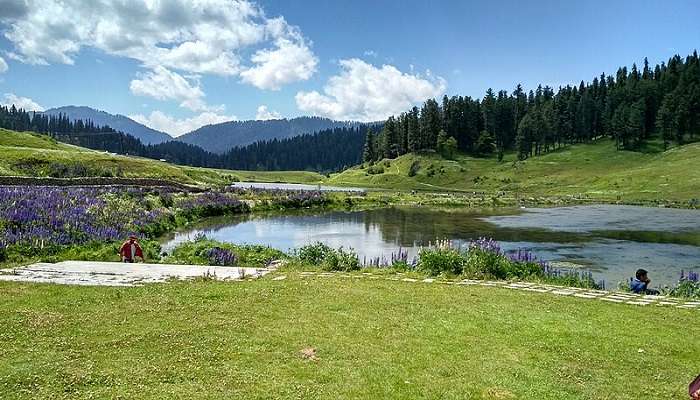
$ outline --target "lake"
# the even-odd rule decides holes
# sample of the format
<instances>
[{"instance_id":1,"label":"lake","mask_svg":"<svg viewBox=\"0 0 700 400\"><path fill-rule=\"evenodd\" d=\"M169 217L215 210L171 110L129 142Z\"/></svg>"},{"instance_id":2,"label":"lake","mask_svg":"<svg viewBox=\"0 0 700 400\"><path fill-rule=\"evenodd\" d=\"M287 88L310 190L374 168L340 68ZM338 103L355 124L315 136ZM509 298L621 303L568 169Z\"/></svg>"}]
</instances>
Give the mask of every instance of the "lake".
<instances>
[{"instance_id":1,"label":"lake","mask_svg":"<svg viewBox=\"0 0 700 400\"><path fill-rule=\"evenodd\" d=\"M590 269L597 279L604 279L608 287L616 286L618 282L629 279L640 266L649 270L653 285L672 284L677 281L681 270L700 269L700 211L626 206L599 205L552 208L466 210L456 209L437 209L422 207L398 207L360 211L341 212L300 211L283 214L262 214L210 219L198 225L163 238L165 252L180 242L188 240L201 233L219 241L268 245L285 251L318 241L334 247L353 247L362 258L387 257L401 249L407 250L412 258L420 248L439 238L448 238L465 247L472 238L491 237L499 241L505 250L529 249L539 257L558 266Z\"/></svg>"},{"instance_id":2,"label":"lake","mask_svg":"<svg viewBox=\"0 0 700 400\"><path fill-rule=\"evenodd\" d=\"M365 189L352 187L341 187L322 185L299 184L287 183L276 183L254 182L238 182L230 185L231 187L247 189L251 188L255 189L274 190L289 190L312 191L324 191L347 192L365 192Z\"/></svg>"}]
</instances>

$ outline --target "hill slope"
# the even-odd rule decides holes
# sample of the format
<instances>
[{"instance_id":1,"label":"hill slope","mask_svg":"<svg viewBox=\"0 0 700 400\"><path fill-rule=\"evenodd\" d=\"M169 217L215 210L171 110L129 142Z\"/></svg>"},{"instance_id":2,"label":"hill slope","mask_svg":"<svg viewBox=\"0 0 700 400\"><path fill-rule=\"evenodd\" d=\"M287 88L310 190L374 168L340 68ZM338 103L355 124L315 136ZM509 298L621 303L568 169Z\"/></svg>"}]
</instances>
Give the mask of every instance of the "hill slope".
<instances>
[{"instance_id":1,"label":"hill slope","mask_svg":"<svg viewBox=\"0 0 700 400\"><path fill-rule=\"evenodd\" d=\"M179 166L146 158L117 155L58 142L45 135L0 129L0 176L50 176L65 177L88 176L118 176L134 178L155 178L166 179L189 184L221 184L238 180L243 181L317 183L324 177L320 174L309 172L267 172L237 171Z\"/></svg>"},{"instance_id":2,"label":"hill slope","mask_svg":"<svg viewBox=\"0 0 700 400\"><path fill-rule=\"evenodd\" d=\"M140 139L145 144L156 144L174 140L171 136L163 132L152 129L125 116L117 114L111 114L106 112L83 106L66 106L62 107L54 108L45 111L44 114L51 115L65 114L72 121L79 119L86 120L91 120L98 125L107 125L118 131L120 131Z\"/></svg>"},{"instance_id":3,"label":"hill slope","mask_svg":"<svg viewBox=\"0 0 700 400\"><path fill-rule=\"evenodd\" d=\"M605 139L595 143L570 146L548 154L523 161L516 161L514 155L508 155L502 163L493 158L479 158L459 156L454 160L446 160L434 153L418 155L410 154L377 163L371 172L369 168L356 167L332 176L328 183L355 186L434 190L440 189L485 192L505 191L525 196L552 195L584 195L596 199L615 200L619 197L626 200L641 199L686 199L700 198L700 143L686 145L655 154L647 154L615 150L613 141ZM409 178L409 172L413 164L417 174Z\"/></svg>"},{"instance_id":4,"label":"hill slope","mask_svg":"<svg viewBox=\"0 0 700 400\"><path fill-rule=\"evenodd\" d=\"M175 140L199 146L206 150L216 153L223 153L234 147L247 145L255 142L273 139L287 138L328 129L357 126L357 122L336 121L324 118L312 117L300 117L292 119L232 121L205 126L179 137Z\"/></svg>"}]
</instances>

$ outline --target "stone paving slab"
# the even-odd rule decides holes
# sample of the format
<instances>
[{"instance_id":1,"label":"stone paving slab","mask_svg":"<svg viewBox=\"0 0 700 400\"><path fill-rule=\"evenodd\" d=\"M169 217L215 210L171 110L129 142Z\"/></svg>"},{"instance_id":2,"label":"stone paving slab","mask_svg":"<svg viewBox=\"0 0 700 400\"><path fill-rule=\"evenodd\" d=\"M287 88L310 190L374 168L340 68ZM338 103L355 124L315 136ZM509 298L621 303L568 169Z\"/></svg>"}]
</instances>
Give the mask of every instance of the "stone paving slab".
<instances>
[{"instance_id":1,"label":"stone paving slab","mask_svg":"<svg viewBox=\"0 0 700 400\"><path fill-rule=\"evenodd\" d=\"M211 266L157 264L80 261L65 261L56 264L46 263L39 263L10 270L0 271L0 280L5 281L48 283L93 286L134 286L143 284L164 282L170 279L190 279L200 277L207 277L220 280L237 280L260 277L272 271L272 269L266 269Z\"/></svg>"},{"instance_id":2,"label":"stone paving slab","mask_svg":"<svg viewBox=\"0 0 700 400\"><path fill-rule=\"evenodd\" d=\"M654 305L661 307L672 307L686 309L700 310L700 301L686 301L666 296L636 294L632 293L559 286L529 282L485 281L472 279L454 280L427 278L421 280L395 276L388 276L380 274L364 273L355 275L355 277L375 279L380 278L390 281L417 282L427 284L441 284L465 286L477 285L491 287L497 287L509 289L574 297L593 301L598 300L607 302L640 306ZM318 276L323 277L333 276L340 277L347 277L351 275L325 272L321 273L312 273L306 272L301 276L308 277Z\"/></svg>"}]
</instances>

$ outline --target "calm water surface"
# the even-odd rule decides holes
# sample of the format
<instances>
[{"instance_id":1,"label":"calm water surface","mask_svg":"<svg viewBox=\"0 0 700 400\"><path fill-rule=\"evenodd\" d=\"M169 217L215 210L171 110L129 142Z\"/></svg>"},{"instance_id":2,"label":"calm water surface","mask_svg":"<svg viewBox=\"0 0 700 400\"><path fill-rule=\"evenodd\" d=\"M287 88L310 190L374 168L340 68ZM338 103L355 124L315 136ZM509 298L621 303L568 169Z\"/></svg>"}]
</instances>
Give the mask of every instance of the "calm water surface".
<instances>
[{"instance_id":1,"label":"calm water surface","mask_svg":"<svg viewBox=\"0 0 700 400\"><path fill-rule=\"evenodd\" d=\"M649 270L653 283L658 285L675 283L682 269L700 269L700 211L602 205L537 209L447 210L424 208L392 208L346 212L298 212L282 215L250 215L231 218L207 220L202 224L162 239L166 250L201 233L220 241L268 245L285 251L318 241L337 247L353 247L362 258L388 256L401 248L408 250L411 257L416 255L419 248L438 238L448 238L465 245L472 239L484 236L491 237L501 242L504 249L511 251L520 248L530 249L541 258L562 266L591 269L598 279L605 279L609 287L629 278L639 266Z\"/></svg>"},{"instance_id":2,"label":"calm water surface","mask_svg":"<svg viewBox=\"0 0 700 400\"><path fill-rule=\"evenodd\" d=\"M313 191L324 191L347 192L364 192L366 189L350 187L341 187L322 185L296 184L286 183L274 183L252 182L238 182L231 184L231 187L243 188L248 189L248 188L274 190L290 190Z\"/></svg>"}]
</instances>

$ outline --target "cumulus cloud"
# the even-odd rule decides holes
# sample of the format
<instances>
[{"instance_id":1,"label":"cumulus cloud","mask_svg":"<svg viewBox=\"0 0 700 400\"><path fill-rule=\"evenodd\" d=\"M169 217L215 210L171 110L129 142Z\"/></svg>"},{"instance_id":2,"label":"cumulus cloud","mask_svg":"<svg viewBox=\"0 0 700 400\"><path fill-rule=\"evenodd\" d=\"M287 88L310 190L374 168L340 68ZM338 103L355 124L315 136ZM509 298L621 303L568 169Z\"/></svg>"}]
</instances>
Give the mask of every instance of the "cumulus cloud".
<instances>
[{"instance_id":1,"label":"cumulus cloud","mask_svg":"<svg viewBox=\"0 0 700 400\"><path fill-rule=\"evenodd\" d=\"M93 47L111 55L132 58L149 68L163 67L192 73L232 76L247 70L244 80L262 88L275 88L295 80L306 79L315 71L315 57L298 29L287 24L283 17L268 18L259 6L246 0L172 0L164 1L142 0L95 0L87 2L80 0L2 0L0 23L4 28L4 35L15 47L8 55L14 59L31 64L47 64L54 63L73 64L76 56L83 47ZM254 52L251 66L242 65L241 55L261 47L273 47ZM279 58L292 57L301 64L287 71L291 64Z\"/></svg>"},{"instance_id":2,"label":"cumulus cloud","mask_svg":"<svg viewBox=\"0 0 700 400\"><path fill-rule=\"evenodd\" d=\"M15 105L16 108L23 109L26 111L44 111L44 107L43 107L36 102L31 99L26 97L22 97L18 96L13 93L5 93L3 98L2 105L7 106Z\"/></svg>"},{"instance_id":3,"label":"cumulus cloud","mask_svg":"<svg viewBox=\"0 0 700 400\"><path fill-rule=\"evenodd\" d=\"M277 39L276 48L258 50L250 59L257 65L241 72L242 81L249 83L261 89L278 90L284 85L293 82L307 80L316 72L318 60L303 40L293 41L286 39Z\"/></svg>"},{"instance_id":4,"label":"cumulus cloud","mask_svg":"<svg viewBox=\"0 0 700 400\"><path fill-rule=\"evenodd\" d=\"M159 100L172 100L179 101L181 106L189 109L193 111L213 111L205 103L203 99L205 95L198 83L193 84L178 73L171 71L166 68L161 66L157 66L153 70L141 74L135 79L130 82L130 89L133 94L137 95L150 97Z\"/></svg>"},{"instance_id":5,"label":"cumulus cloud","mask_svg":"<svg viewBox=\"0 0 700 400\"><path fill-rule=\"evenodd\" d=\"M432 97L440 96L446 89L446 81L439 77L434 77L428 70L424 77L419 74L402 72L392 65L382 65L381 69L359 59L340 60L341 72L329 79L323 90L323 94L316 91L307 92L301 91L296 94L295 99L299 109L316 115L342 120L377 121L406 110L411 106Z\"/></svg>"},{"instance_id":6,"label":"cumulus cloud","mask_svg":"<svg viewBox=\"0 0 700 400\"><path fill-rule=\"evenodd\" d=\"M260 105L257 109L255 120L263 120L280 119L282 118L281 114L275 111L268 110L267 106L265 105Z\"/></svg>"},{"instance_id":7,"label":"cumulus cloud","mask_svg":"<svg viewBox=\"0 0 700 400\"><path fill-rule=\"evenodd\" d=\"M167 133L175 137L179 136L206 125L214 124L239 119L235 116L231 116L221 115L214 112L204 112L190 118L178 119L172 116L166 114L160 111L153 111L147 116L141 114L129 115L130 118L153 129L159 130Z\"/></svg>"},{"instance_id":8,"label":"cumulus cloud","mask_svg":"<svg viewBox=\"0 0 700 400\"><path fill-rule=\"evenodd\" d=\"M5 72L9 69L8 65L5 60L1 57L0 58L0 73L4 73Z\"/></svg>"}]
</instances>

